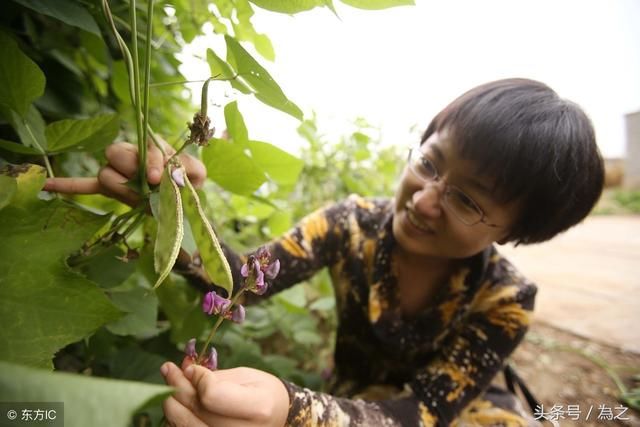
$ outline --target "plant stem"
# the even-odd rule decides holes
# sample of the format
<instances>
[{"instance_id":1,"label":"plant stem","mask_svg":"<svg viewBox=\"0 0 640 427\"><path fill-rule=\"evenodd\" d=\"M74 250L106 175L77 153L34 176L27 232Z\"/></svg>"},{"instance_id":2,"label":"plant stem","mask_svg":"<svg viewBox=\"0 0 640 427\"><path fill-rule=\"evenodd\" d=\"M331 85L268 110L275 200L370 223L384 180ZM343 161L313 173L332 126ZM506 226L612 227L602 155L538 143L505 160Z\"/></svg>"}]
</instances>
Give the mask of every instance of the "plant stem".
<instances>
[{"instance_id":1,"label":"plant stem","mask_svg":"<svg viewBox=\"0 0 640 427\"><path fill-rule=\"evenodd\" d=\"M131 0L130 5L130 23L132 31L132 53L133 67L134 97L133 104L134 104L138 144L139 164L138 176L143 195L147 195L149 191L148 183L146 177L146 162L147 158L146 141L144 140L140 94L141 93L140 82L139 57L137 34L136 0Z\"/></svg>"},{"instance_id":2,"label":"plant stem","mask_svg":"<svg viewBox=\"0 0 640 427\"><path fill-rule=\"evenodd\" d=\"M148 134L149 119L148 115L149 107L149 94L151 50L151 43L153 16L153 10L154 0L147 0L147 27L145 49L145 62L143 94L144 98L143 103L144 101L143 110L144 108L142 130L143 134L142 139L146 150L146 145ZM143 176L143 180L146 184L146 170ZM145 152L145 164L146 166L146 151ZM142 194L146 194L145 190Z\"/></svg>"}]
</instances>

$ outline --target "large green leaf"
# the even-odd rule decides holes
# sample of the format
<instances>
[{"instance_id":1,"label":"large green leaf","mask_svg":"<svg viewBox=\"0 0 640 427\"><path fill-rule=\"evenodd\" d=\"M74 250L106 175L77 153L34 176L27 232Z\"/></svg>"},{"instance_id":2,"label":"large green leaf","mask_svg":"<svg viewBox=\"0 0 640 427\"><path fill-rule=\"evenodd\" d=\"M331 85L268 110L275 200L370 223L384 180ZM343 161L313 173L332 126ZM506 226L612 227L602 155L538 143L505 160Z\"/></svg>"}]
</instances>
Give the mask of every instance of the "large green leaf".
<instances>
[{"instance_id":1,"label":"large green leaf","mask_svg":"<svg viewBox=\"0 0 640 427\"><path fill-rule=\"evenodd\" d=\"M415 5L415 2L412 0L339 0L343 3L353 7L362 9L371 10L377 10L400 6Z\"/></svg>"},{"instance_id":2,"label":"large green leaf","mask_svg":"<svg viewBox=\"0 0 640 427\"><path fill-rule=\"evenodd\" d=\"M231 298L233 287L233 281L229 264L223 253L219 242L215 233L202 208L199 196L195 189L185 175L185 188L182 194L185 213L188 218L195 241L197 245L202 264L208 276L213 283L225 289L228 293L227 297Z\"/></svg>"},{"instance_id":3,"label":"large green leaf","mask_svg":"<svg viewBox=\"0 0 640 427\"><path fill-rule=\"evenodd\" d=\"M119 131L119 123L117 114L102 114L86 119L75 120L71 119L63 120L51 123L46 127L45 134L47 141L47 151L53 153L72 151L81 151L94 152L102 149L113 142Z\"/></svg>"},{"instance_id":4,"label":"large green leaf","mask_svg":"<svg viewBox=\"0 0 640 427\"><path fill-rule=\"evenodd\" d=\"M235 72L229 64L216 55L214 51L210 49L207 49L207 60L211 71L211 75L216 79L229 79L231 86L242 93L247 94L251 94L252 90L243 82L237 78Z\"/></svg>"},{"instance_id":5,"label":"large green leaf","mask_svg":"<svg viewBox=\"0 0 640 427\"><path fill-rule=\"evenodd\" d=\"M157 219L158 223L156 238L154 249L154 267L159 276L154 285L154 289L158 287L170 273L174 265L179 253L184 232L182 203L179 188L172 178L169 171L172 165L168 163L161 180L159 194L158 215Z\"/></svg>"},{"instance_id":6,"label":"large green leaf","mask_svg":"<svg viewBox=\"0 0 640 427\"><path fill-rule=\"evenodd\" d=\"M321 0L249 0L254 4L264 9L282 13L296 13L312 9L316 7L325 5L325 1Z\"/></svg>"},{"instance_id":7,"label":"large green leaf","mask_svg":"<svg viewBox=\"0 0 640 427\"><path fill-rule=\"evenodd\" d=\"M242 195L249 195L259 188L266 180L264 173L251 157L246 154L241 146L233 144L230 141L213 138L209 147L203 150L202 159L207 169L208 177L225 189L234 193Z\"/></svg>"},{"instance_id":8,"label":"large green leaf","mask_svg":"<svg viewBox=\"0 0 640 427\"><path fill-rule=\"evenodd\" d=\"M235 143L241 145L245 145L248 141L248 132L243 118L238 108L236 101L226 104L224 110L225 122L227 127L227 131Z\"/></svg>"},{"instance_id":9,"label":"large green leaf","mask_svg":"<svg viewBox=\"0 0 640 427\"><path fill-rule=\"evenodd\" d=\"M89 12L76 2L69 0L12 0L41 14L49 16L59 20L67 24L92 33L98 36L101 36L100 30L95 21Z\"/></svg>"},{"instance_id":10,"label":"large green leaf","mask_svg":"<svg viewBox=\"0 0 640 427\"><path fill-rule=\"evenodd\" d=\"M5 107L0 106L0 114L7 119L18 135L21 141L26 147L30 147L39 153L44 154L47 147L47 143L45 135L45 123L39 111L32 105L30 105L25 116L21 116L13 110Z\"/></svg>"},{"instance_id":11,"label":"large green leaf","mask_svg":"<svg viewBox=\"0 0 640 427\"><path fill-rule=\"evenodd\" d=\"M84 211L59 200L45 202L34 199L44 180L42 168L32 166L12 171L17 175L18 189L9 205L0 212L0 233L4 242L0 246L0 322L0 359L35 366L51 368L51 359L59 349L90 334L102 325L118 317L120 313L96 285L71 271L63 261L105 224L108 218Z\"/></svg>"},{"instance_id":12,"label":"large green leaf","mask_svg":"<svg viewBox=\"0 0 640 427\"><path fill-rule=\"evenodd\" d=\"M17 190L17 180L12 177L4 175L0 175L0 210L9 204L9 203L15 194Z\"/></svg>"},{"instance_id":13,"label":"large green leaf","mask_svg":"<svg viewBox=\"0 0 640 427\"><path fill-rule=\"evenodd\" d=\"M38 66L20 50L16 42L4 32L0 31L0 104L9 108L15 111L21 116L25 116L30 105L33 101L44 93L45 83L45 76Z\"/></svg>"},{"instance_id":14,"label":"large green leaf","mask_svg":"<svg viewBox=\"0 0 640 427\"><path fill-rule=\"evenodd\" d=\"M109 294L113 303L119 309L126 313L122 318L118 319L113 322L106 325L107 329L111 332L117 335L128 335L148 337L155 335L159 332L157 328L157 316L158 300L156 295L148 289L138 286L129 286L126 282L123 286L109 290ZM134 275L130 280L135 282L139 279L140 275Z\"/></svg>"},{"instance_id":15,"label":"large green leaf","mask_svg":"<svg viewBox=\"0 0 640 427\"><path fill-rule=\"evenodd\" d=\"M64 402L64 425L73 426L129 426L133 414L143 407L159 403L171 393L172 389L167 386L137 382L90 377L76 374L53 372L0 362L0 401L43 402Z\"/></svg>"},{"instance_id":16,"label":"large green leaf","mask_svg":"<svg viewBox=\"0 0 640 427\"><path fill-rule=\"evenodd\" d=\"M291 185L296 183L299 175L304 165L302 161L296 157L280 149L269 143L257 141L250 141L248 145L252 154L252 157L255 162L271 179L282 185Z\"/></svg>"},{"instance_id":17,"label":"large green leaf","mask_svg":"<svg viewBox=\"0 0 640 427\"><path fill-rule=\"evenodd\" d=\"M14 153L30 155L35 155L42 154L36 149L28 147L22 144L4 140L0 138L0 148Z\"/></svg>"},{"instance_id":18,"label":"large green leaf","mask_svg":"<svg viewBox=\"0 0 640 427\"><path fill-rule=\"evenodd\" d=\"M303 114L299 107L288 99L280 87L266 70L232 37L225 36L227 48L227 61L236 71L240 79L252 88L257 99L270 106L291 115L299 120L302 120Z\"/></svg>"}]
</instances>

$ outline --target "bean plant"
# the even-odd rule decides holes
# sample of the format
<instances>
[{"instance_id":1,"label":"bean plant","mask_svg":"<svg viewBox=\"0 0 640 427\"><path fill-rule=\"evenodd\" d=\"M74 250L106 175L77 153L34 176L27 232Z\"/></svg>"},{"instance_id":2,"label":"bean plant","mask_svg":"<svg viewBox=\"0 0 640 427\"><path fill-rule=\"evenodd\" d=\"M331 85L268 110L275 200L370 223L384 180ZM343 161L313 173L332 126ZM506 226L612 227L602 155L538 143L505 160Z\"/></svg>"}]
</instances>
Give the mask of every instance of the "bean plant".
<instances>
[{"instance_id":1,"label":"bean plant","mask_svg":"<svg viewBox=\"0 0 640 427\"><path fill-rule=\"evenodd\" d=\"M160 2L128 0L12 0L4 2L0 25L0 231L0 322L0 400L65 401L65 420L71 425L157 425L162 418L158 403L172 391L163 384L157 368L166 360L182 360L184 348L194 361L217 369L247 364L308 386L321 387L321 369L330 369L329 354L316 330L329 334L334 322L331 288L325 273L312 284L293 288L247 310L237 301L243 291L262 293L277 274L280 262L256 246L286 230L304 213L300 206L318 205L324 196L313 177L320 178L320 170L264 141L251 140L237 101L248 96L301 121L301 134L317 144L320 136L309 138L305 129L316 126L288 96L246 46L271 61L276 53L268 37L253 28L254 6L280 13L295 13L321 6L335 10L329 0L293 2L233 0ZM40 191L47 176L96 176L104 161L104 149L117 138L138 145L139 175L129 185L141 195L141 203L133 209L103 196L64 197ZM177 54L200 34L204 23L210 23L217 37L224 40L225 55L208 48L205 59L211 72L202 78L202 101L197 109L183 93L186 82L179 72ZM159 186L150 187L146 179L146 153L148 141L164 151L161 134L177 153L169 156ZM241 252L254 251L240 273L243 281L234 295L230 267L221 250L218 237ZM201 190L191 185L177 154L184 151L200 158L207 167L207 179ZM188 282L178 274L184 262L202 264L208 284ZM342 141L343 147L376 145L376 136L362 142L371 129L360 123L357 131ZM343 1L348 6L379 9L408 2L387 0ZM344 173L336 177L344 191L353 190L356 180L345 163ZM229 97L211 100L208 93L210 85L225 86ZM212 104L224 111L224 123L212 123L208 113ZM356 166L373 168L391 161L383 154ZM317 151L312 142L303 157L310 162ZM393 180L390 168L384 174Z\"/></svg>"}]
</instances>

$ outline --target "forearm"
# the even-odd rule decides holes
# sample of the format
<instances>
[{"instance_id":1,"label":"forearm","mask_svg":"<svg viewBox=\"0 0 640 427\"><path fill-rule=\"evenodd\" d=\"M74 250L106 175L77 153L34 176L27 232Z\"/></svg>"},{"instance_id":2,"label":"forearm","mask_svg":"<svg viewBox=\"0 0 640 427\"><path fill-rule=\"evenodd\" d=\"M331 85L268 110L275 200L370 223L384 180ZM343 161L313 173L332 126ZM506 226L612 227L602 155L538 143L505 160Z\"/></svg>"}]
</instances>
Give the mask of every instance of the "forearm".
<instances>
[{"instance_id":1,"label":"forearm","mask_svg":"<svg viewBox=\"0 0 640 427\"><path fill-rule=\"evenodd\" d=\"M283 381L289 394L290 403L286 426L323 427L346 426L352 427L369 426L386 426L393 427L398 426L421 425L427 427L435 425L436 420L415 397L406 397L394 400L369 401L336 397L329 394L317 392Z\"/></svg>"}]
</instances>

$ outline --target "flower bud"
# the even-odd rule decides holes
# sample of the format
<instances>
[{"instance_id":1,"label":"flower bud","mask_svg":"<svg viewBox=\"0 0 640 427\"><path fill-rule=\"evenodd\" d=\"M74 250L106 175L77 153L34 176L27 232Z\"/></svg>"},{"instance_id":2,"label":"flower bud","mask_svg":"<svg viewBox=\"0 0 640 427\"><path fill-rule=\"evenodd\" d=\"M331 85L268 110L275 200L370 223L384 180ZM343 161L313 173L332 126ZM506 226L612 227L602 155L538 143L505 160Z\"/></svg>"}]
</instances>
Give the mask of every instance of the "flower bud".
<instances>
[{"instance_id":1,"label":"flower bud","mask_svg":"<svg viewBox=\"0 0 640 427\"><path fill-rule=\"evenodd\" d=\"M180 187L184 187L185 185L184 175L184 171L182 167L177 167L171 172L171 176L174 182Z\"/></svg>"},{"instance_id":2,"label":"flower bud","mask_svg":"<svg viewBox=\"0 0 640 427\"><path fill-rule=\"evenodd\" d=\"M205 366L209 369L213 371L217 370L218 361L217 358L217 352L215 348L211 347L210 353L208 358L207 358L205 362Z\"/></svg>"},{"instance_id":3,"label":"flower bud","mask_svg":"<svg viewBox=\"0 0 640 427\"><path fill-rule=\"evenodd\" d=\"M233 311L232 316L232 321L236 323L240 323L244 322L245 318L245 308L240 304L238 304Z\"/></svg>"},{"instance_id":4,"label":"flower bud","mask_svg":"<svg viewBox=\"0 0 640 427\"><path fill-rule=\"evenodd\" d=\"M184 351L186 355L194 360L197 359L196 342L196 340L197 339L193 338L188 341Z\"/></svg>"}]
</instances>

